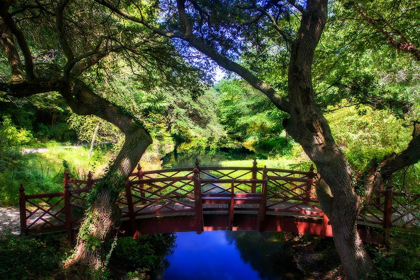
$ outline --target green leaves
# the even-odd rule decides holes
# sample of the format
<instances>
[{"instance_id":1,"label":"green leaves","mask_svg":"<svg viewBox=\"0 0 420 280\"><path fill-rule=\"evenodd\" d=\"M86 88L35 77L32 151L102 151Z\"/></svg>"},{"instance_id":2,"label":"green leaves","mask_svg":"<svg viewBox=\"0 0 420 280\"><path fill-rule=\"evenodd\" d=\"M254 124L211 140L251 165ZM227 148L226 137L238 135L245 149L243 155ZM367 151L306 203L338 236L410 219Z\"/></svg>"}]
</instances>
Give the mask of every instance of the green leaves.
<instances>
[{"instance_id":1,"label":"green leaves","mask_svg":"<svg viewBox=\"0 0 420 280\"><path fill-rule=\"evenodd\" d=\"M220 101L218 103L218 115L228 134L238 137L243 141L253 139L257 141L275 138L279 136L283 129L281 122L287 116L275 108L266 97L252 88L244 82L239 80L224 80L217 87L219 94Z\"/></svg>"},{"instance_id":2,"label":"green leaves","mask_svg":"<svg viewBox=\"0 0 420 280\"><path fill-rule=\"evenodd\" d=\"M373 110L372 108L362 105L358 107L354 106L348 106L348 102L341 102L341 109L327 114L326 117L329 121L336 142L346 155L355 172L363 170L370 162L372 158L382 159L389 154L403 150L411 138L411 129L403 125L407 122L397 118L391 114L386 110Z\"/></svg>"}]
</instances>

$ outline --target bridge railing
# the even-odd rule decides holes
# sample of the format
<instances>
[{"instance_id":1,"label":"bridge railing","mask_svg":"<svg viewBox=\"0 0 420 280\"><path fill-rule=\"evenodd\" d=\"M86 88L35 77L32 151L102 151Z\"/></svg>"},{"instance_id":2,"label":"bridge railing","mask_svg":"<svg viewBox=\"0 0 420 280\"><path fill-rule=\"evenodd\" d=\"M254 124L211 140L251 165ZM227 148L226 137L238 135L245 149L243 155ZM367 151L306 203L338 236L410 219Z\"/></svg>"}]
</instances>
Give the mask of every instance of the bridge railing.
<instances>
[{"instance_id":1,"label":"bridge railing","mask_svg":"<svg viewBox=\"0 0 420 280\"><path fill-rule=\"evenodd\" d=\"M381 226L388 231L392 227L404 228L409 229L416 228L420 228L420 194L408 193L394 191L395 187L389 185L386 190L380 189L374 192L369 202L363 208L359 217L359 221L371 224L375 224Z\"/></svg>"},{"instance_id":2,"label":"bridge railing","mask_svg":"<svg viewBox=\"0 0 420 280\"><path fill-rule=\"evenodd\" d=\"M199 167L198 160L193 168L184 168L143 171L140 166L131 175L117 201L122 211L123 218L129 218L132 222L139 217L166 215L202 215L202 211L211 211L212 205L203 206L203 197L214 196L232 198L232 194L240 193L252 200L261 206L256 195L252 198L253 194L264 194L264 213L272 215L285 215L289 214L298 215L324 216L315 192L316 175L312 167L308 172L268 168L259 168L254 160L253 167ZM22 185L19 192L21 225L22 232L27 232L62 229L67 231L71 236L71 230L81 222L86 205L86 197L97 181L93 179L90 172L86 180L79 180L73 179L66 173L63 181L64 187L63 192L57 193L27 195ZM379 190L374 193L370 201L365 206L359 217L359 221L371 224L376 224L386 229L395 226L409 228L420 227L420 195L394 192L391 186L384 190ZM228 203L224 206L235 207L235 211L241 207L246 208L239 204ZM240 202L240 197L235 198Z\"/></svg>"},{"instance_id":3,"label":"bridge railing","mask_svg":"<svg viewBox=\"0 0 420 280\"><path fill-rule=\"evenodd\" d=\"M68 237L72 235L72 228L79 225L83 217L87 205L86 200L86 196L94 186L96 180L92 179L92 174L89 172L86 180L79 180L70 178L68 171L66 171L63 178L63 183L64 187L63 192L39 194L27 195L22 184L19 190L20 220L21 224L21 233L57 230L66 230Z\"/></svg>"}]
</instances>

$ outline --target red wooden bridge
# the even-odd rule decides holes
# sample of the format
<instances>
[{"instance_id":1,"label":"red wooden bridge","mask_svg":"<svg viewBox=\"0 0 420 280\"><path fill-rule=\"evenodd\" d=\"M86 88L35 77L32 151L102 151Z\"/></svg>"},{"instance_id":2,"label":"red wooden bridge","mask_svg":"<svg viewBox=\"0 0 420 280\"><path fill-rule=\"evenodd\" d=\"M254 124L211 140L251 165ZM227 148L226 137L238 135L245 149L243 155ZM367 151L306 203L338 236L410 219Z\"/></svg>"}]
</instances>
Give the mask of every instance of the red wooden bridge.
<instances>
[{"instance_id":1,"label":"red wooden bridge","mask_svg":"<svg viewBox=\"0 0 420 280\"><path fill-rule=\"evenodd\" d=\"M282 231L319 235L320 237L332 236L332 230L327 217L323 213L316 195L314 185L317 179L312 166L308 172L266 168L258 168L255 160L252 167L200 167L197 160L194 168L184 168L142 171L140 165L135 173L131 174L125 185L125 189L118 198L118 204L122 212L122 227L125 235L133 235L189 231L236 230ZM58 193L36 194L26 194L22 184L19 195L21 226L22 233L53 231L55 230L66 231L68 241L72 241L81 221L86 204L86 196L98 180L89 173L87 180L71 179L66 171L64 178L64 191ZM358 223L359 233L366 242L382 242L384 236L389 233L390 227L405 228L418 228L420 224L420 195L395 192L389 187L385 190L377 190L361 212Z\"/></svg>"}]
</instances>

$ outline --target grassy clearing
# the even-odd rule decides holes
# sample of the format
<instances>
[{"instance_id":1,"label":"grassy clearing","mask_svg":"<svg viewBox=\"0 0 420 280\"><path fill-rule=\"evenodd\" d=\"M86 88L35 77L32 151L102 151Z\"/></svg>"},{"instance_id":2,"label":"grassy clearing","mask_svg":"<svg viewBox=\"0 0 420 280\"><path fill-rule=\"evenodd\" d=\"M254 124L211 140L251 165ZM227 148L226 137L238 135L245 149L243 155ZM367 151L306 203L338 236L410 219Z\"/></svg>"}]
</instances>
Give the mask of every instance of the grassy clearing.
<instances>
[{"instance_id":1,"label":"grassy clearing","mask_svg":"<svg viewBox=\"0 0 420 280\"><path fill-rule=\"evenodd\" d=\"M301 164L299 161L285 157L285 158L261 160L257 160L257 166L263 168L265 165L268 168L291 169L291 166L295 166ZM226 167L252 167L253 165L253 160L225 160L227 161L222 161L220 162L221 166ZM305 171L307 170L303 170L301 171Z\"/></svg>"},{"instance_id":2,"label":"grassy clearing","mask_svg":"<svg viewBox=\"0 0 420 280\"><path fill-rule=\"evenodd\" d=\"M47 192L59 192L63 190L62 178L65 170L68 169L72 177L79 178L85 178L89 171L94 172L94 177L99 177L103 171L111 157L107 147L96 147L92 157L88 159L88 147L80 147L69 149L63 149L56 145L53 146L49 145L49 150L41 153L26 154L24 155L17 151L13 151L9 152L6 162L0 172L0 201L1 205L17 205L18 201L18 190L21 182L24 186L27 194L33 194Z\"/></svg>"}]
</instances>

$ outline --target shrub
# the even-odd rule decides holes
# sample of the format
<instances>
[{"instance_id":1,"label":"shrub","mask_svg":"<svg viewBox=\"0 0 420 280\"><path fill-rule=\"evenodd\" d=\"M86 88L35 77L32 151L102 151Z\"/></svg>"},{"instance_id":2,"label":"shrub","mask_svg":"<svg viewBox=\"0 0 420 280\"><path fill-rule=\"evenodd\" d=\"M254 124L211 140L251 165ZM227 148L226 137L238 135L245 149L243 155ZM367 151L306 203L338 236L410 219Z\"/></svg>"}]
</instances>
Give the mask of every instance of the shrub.
<instances>
[{"instance_id":1,"label":"shrub","mask_svg":"<svg viewBox=\"0 0 420 280\"><path fill-rule=\"evenodd\" d=\"M22 280L27 279L54 279L53 275L60 270L62 259L66 252L61 246L61 242L46 238L44 240L36 238L24 237L17 236L10 234L6 234L0 241L0 279L7 279L11 280L16 279Z\"/></svg>"},{"instance_id":2,"label":"shrub","mask_svg":"<svg viewBox=\"0 0 420 280\"><path fill-rule=\"evenodd\" d=\"M117 244L109 262L109 267L113 278L124 276L125 275L131 276L144 274L145 271L148 274L162 272L165 267L164 257L171 252L174 246L175 238L175 234L156 234L154 235L144 235L137 239L132 239L131 237L127 237L118 239Z\"/></svg>"}]
</instances>

